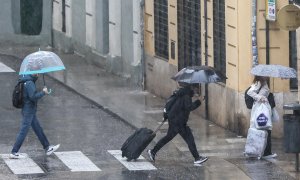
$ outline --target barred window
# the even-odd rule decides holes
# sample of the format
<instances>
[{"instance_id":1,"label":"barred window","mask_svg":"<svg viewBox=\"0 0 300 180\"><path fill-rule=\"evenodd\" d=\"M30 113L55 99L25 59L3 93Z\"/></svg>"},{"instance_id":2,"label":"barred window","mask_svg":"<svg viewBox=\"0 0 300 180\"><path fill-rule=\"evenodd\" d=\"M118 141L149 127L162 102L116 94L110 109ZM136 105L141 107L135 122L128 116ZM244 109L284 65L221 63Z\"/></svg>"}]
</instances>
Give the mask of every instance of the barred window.
<instances>
[{"instance_id":1,"label":"barred window","mask_svg":"<svg viewBox=\"0 0 300 180\"><path fill-rule=\"evenodd\" d=\"M213 33L214 53L214 67L225 75L226 75L226 46L225 27L225 0L214 0L213 3Z\"/></svg>"},{"instance_id":2,"label":"barred window","mask_svg":"<svg viewBox=\"0 0 300 180\"><path fill-rule=\"evenodd\" d=\"M188 0L190 1L182 0L177 0L178 30L178 64L179 70L186 66L199 65L201 64L201 28L200 30L201 25L200 4L200 0Z\"/></svg>"},{"instance_id":3,"label":"barred window","mask_svg":"<svg viewBox=\"0 0 300 180\"><path fill-rule=\"evenodd\" d=\"M168 0L154 0L154 16L155 40L155 54L158 56L163 58L167 60L169 59L169 48L168 43L169 45L168 30Z\"/></svg>"}]
</instances>

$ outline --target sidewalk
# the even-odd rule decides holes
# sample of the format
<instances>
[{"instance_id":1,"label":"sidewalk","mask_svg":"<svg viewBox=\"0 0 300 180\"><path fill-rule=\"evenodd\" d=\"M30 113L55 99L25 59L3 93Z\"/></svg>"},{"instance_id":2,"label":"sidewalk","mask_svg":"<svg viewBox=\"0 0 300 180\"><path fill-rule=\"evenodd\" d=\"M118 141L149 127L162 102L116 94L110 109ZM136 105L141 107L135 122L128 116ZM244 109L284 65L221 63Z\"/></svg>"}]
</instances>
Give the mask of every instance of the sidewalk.
<instances>
[{"instance_id":1,"label":"sidewalk","mask_svg":"<svg viewBox=\"0 0 300 180\"><path fill-rule=\"evenodd\" d=\"M60 52L56 52L62 59L66 67L66 71L51 73L51 76L67 86L79 94L87 98L103 108L111 112L135 128L147 127L154 130L162 120L162 110L165 103L164 99L159 98L152 94L130 85L126 79L116 76L106 72L102 69L85 60L84 57L72 54L65 54ZM226 160L226 166L230 166L231 170L235 168L239 171L243 170L244 172L248 170L247 174L258 173L242 167L249 165L243 156L245 141L245 137L237 137L237 135L210 122L191 112L189 124L193 131L198 149L199 153L210 157L211 161L220 160ZM295 172L294 165L295 163L293 154L287 154L283 151L281 139L274 139L272 143L274 152L278 153L278 158L269 162L271 162L284 172L297 179L300 179L300 173ZM15 48L0 47L0 54L4 54L13 55L23 59L29 53L33 52L35 48L13 47ZM182 153L189 154L188 147L180 136L176 136L171 143ZM168 125L164 124L154 141L157 142L166 132ZM232 163L227 163L237 161L236 160L242 161L246 164ZM262 174L266 172L259 172Z\"/></svg>"}]
</instances>

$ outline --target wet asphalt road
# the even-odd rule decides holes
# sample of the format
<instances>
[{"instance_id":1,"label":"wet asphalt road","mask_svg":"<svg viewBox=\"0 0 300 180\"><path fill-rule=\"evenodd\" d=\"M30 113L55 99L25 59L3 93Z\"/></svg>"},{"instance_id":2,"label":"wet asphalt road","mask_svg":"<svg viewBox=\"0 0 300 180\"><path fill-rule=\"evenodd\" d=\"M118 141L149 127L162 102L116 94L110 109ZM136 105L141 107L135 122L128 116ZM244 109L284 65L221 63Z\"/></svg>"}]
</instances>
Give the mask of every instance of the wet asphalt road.
<instances>
[{"instance_id":1,"label":"wet asphalt road","mask_svg":"<svg viewBox=\"0 0 300 180\"><path fill-rule=\"evenodd\" d=\"M53 80L46 77L47 85L54 91L51 95L44 98L39 102L38 118L51 144L61 144L59 151L80 151L86 156L98 167L103 171L99 172L72 172L57 156L53 155L46 157L42 148L36 136L31 130L26 139L20 151L28 154L30 158L42 168L45 174L39 175L35 174L27 175L14 175L5 163L0 157L0 180L5 179L98 179L129 180L136 179L140 180L147 179L240 179L294 179L272 163L267 161L248 160L243 157L226 158L210 157L209 161L199 168L192 165L193 160L189 152L184 152L180 151L171 143L166 145L159 153L159 157L156 163L154 164L157 170L147 171L130 171L114 158L107 150L118 150L127 137L131 135L134 131L132 127L122 121L117 117L99 108L63 85ZM0 80L1 85L0 92L0 154L6 154L10 152L16 136L21 118L20 111L12 107L11 102L11 94L17 78L15 73L0 73ZM19 69L19 65L14 58L6 56L0 56L0 61L15 69ZM42 88L41 77L38 82L38 87ZM147 158L145 151L142 155ZM153 147L153 143L149 146Z\"/></svg>"},{"instance_id":2,"label":"wet asphalt road","mask_svg":"<svg viewBox=\"0 0 300 180\"><path fill-rule=\"evenodd\" d=\"M201 179L205 174L205 168L201 167L194 167L190 158L185 158L184 155L176 150L172 150L167 153L169 158L164 159L155 165L158 169L153 171L129 171L110 154L106 150L118 150L122 144L135 130L116 117L98 108L89 102L60 84L46 77L47 86L53 90L53 93L39 101L38 118L51 144L61 144L59 151L80 151L85 155L97 166L103 171L99 172L72 172L54 155L46 157L40 143L31 129L20 151L29 155L46 173L41 175L14 175L1 158L0 161L0 179L13 179L17 178L24 179L121 179L127 180L138 179ZM5 154L9 153L11 149L18 131L21 118L20 110L14 108L11 104L11 93L17 79L16 73L1 73L0 78L1 85L0 92L0 112L1 116L0 121L0 154ZM38 88L42 88L41 77L40 77L37 84ZM145 151L143 156L146 157Z\"/></svg>"}]
</instances>

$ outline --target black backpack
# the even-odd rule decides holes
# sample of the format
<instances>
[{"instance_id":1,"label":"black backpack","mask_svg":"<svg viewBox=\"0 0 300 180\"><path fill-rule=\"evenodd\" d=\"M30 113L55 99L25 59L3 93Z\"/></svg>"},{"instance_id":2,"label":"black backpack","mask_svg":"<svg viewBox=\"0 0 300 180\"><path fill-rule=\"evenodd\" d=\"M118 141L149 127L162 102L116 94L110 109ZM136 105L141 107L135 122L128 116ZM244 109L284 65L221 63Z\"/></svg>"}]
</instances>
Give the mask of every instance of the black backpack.
<instances>
[{"instance_id":1,"label":"black backpack","mask_svg":"<svg viewBox=\"0 0 300 180\"><path fill-rule=\"evenodd\" d=\"M178 95L177 92L179 91L174 91L172 95L168 98L164 107L163 114L164 121L165 120L169 119L168 118L168 114L170 111L172 107L175 103L177 99Z\"/></svg>"},{"instance_id":2,"label":"black backpack","mask_svg":"<svg viewBox=\"0 0 300 180\"><path fill-rule=\"evenodd\" d=\"M15 87L12 94L12 103L15 108L22 108L23 106L23 93L24 83L26 82L21 82L19 81Z\"/></svg>"},{"instance_id":3,"label":"black backpack","mask_svg":"<svg viewBox=\"0 0 300 180\"><path fill-rule=\"evenodd\" d=\"M250 96L247 94L248 90L252 87L250 85L250 87L246 89L245 94L244 98L245 96L245 103L248 109L252 109L253 103L254 103L254 99Z\"/></svg>"}]
</instances>

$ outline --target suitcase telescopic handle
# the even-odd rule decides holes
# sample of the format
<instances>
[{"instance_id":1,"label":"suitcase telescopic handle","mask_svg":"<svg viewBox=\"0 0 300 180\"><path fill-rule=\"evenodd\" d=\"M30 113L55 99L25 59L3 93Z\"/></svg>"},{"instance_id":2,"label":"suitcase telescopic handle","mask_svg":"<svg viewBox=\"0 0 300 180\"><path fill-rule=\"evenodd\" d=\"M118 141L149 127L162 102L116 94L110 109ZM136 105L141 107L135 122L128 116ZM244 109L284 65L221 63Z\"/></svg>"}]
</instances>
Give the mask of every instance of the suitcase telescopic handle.
<instances>
[{"instance_id":1,"label":"suitcase telescopic handle","mask_svg":"<svg viewBox=\"0 0 300 180\"><path fill-rule=\"evenodd\" d=\"M156 129L153 133L154 134L156 134L158 131L166 121L168 119L164 119L163 117L163 121L161 123Z\"/></svg>"}]
</instances>

